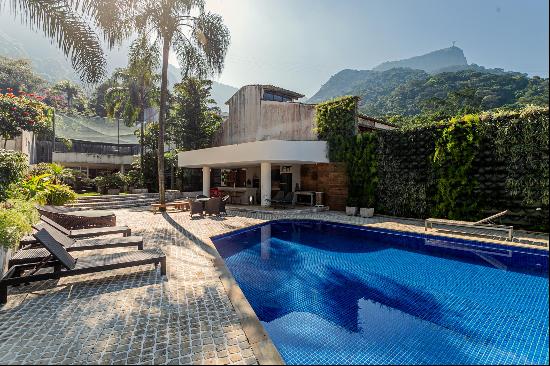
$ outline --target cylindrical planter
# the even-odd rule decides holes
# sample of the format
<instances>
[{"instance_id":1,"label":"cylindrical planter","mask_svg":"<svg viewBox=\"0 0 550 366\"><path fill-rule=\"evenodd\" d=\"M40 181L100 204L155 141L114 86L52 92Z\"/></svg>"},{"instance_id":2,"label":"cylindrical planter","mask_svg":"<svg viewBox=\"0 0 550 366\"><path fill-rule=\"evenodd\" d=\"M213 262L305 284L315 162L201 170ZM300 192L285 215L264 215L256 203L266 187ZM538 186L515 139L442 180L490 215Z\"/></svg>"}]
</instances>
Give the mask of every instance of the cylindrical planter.
<instances>
[{"instance_id":1,"label":"cylindrical planter","mask_svg":"<svg viewBox=\"0 0 550 366\"><path fill-rule=\"evenodd\" d=\"M355 216L357 213L357 207L352 207L346 206L346 215L351 216Z\"/></svg>"},{"instance_id":2,"label":"cylindrical planter","mask_svg":"<svg viewBox=\"0 0 550 366\"><path fill-rule=\"evenodd\" d=\"M373 217L374 213L374 208L360 208L360 216L366 218L368 218Z\"/></svg>"},{"instance_id":3,"label":"cylindrical planter","mask_svg":"<svg viewBox=\"0 0 550 366\"><path fill-rule=\"evenodd\" d=\"M119 195L120 193L120 189L108 189L107 192L108 195Z\"/></svg>"}]
</instances>

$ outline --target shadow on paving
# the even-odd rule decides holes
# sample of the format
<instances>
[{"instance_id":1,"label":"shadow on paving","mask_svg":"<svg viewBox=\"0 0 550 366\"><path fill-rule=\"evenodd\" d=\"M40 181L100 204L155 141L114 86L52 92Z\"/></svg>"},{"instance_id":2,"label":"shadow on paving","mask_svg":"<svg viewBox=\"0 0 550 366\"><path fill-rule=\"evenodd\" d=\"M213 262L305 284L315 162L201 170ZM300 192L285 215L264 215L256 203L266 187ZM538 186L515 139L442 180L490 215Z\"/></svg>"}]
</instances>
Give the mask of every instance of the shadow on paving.
<instances>
[{"instance_id":1,"label":"shadow on paving","mask_svg":"<svg viewBox=\"0 0 550 366\"><path fill-rule=\"evenodd\" d=\"M214 257L218 257L219 256L216 250L212 247L204 243L203 240L198 237L185 228L176 221L167 213L163 211L162 215L166 222L187 238L191 240L194 243L203 251Z\"/></svg>"}]
</instances>

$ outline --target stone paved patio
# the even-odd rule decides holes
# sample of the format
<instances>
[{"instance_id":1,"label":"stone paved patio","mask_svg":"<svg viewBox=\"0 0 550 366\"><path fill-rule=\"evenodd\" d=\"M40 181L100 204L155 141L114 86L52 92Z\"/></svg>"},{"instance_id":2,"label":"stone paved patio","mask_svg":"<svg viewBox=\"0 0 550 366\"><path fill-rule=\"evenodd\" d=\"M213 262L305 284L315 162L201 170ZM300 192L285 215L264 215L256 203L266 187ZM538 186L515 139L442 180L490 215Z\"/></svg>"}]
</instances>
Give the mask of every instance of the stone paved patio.
<instances>
[{"instance_id":1,"label":"stone paved patio","mask_svg":"<svg viewBox=\"0 0 550 366\"><path fill-rule=\"evenodd\" d=\"M223 218L190 219L188 213L153 214L144 208L116 210L117 224L131 226L134 235L144 235L145 247L158 246L166 253L168 260L168 276L164 278L151 266L146 266L45 282L10 290L8 304L0 308L0 362L4 364L66 364L70 363L101 364L254 364L258 361L220 277L220 272L214 264L215 252L208 237L270 220L284 217L318 219L420 232L424 230L421 221L378 217L372 219L350 218L340 213L326 212L293 215L256 212L237 212ZM521 240L548 247L548 237L520 233Z\"/></svg>"}]
</instances>

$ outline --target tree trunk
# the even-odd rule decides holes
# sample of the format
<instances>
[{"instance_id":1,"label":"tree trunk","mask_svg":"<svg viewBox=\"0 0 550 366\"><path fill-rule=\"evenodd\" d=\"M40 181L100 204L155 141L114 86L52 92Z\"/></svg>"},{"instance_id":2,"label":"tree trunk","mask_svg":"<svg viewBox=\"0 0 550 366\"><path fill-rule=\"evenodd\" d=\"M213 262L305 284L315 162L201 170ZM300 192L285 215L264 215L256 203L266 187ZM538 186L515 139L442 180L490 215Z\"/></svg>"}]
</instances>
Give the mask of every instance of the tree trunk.
<instances>
[{"instance_id":1,"label":"tree trunk","mask_svg":"<svg viewBox=\"0 0 550 366\"><path fill-rule=\"evenodd\" d=\"M145 112L145 106L143 106L141 113L141 119L140 117L141 122L140 131L140 170L142 175L143 175L144 167L144 132Z\"/></svg>"},{"instance_id":2,"label":"tree trunk","mask_svg":"<svg viewBox=\"0 0 550 366\"><path fill-rule=\"evenodd\" d=\"M165 119L167 106L168 82L167 76L168 62L170 47L170 39L164 37L162 66L161 89L159 116L159 125L158 148L158 175L159 189L160 203L161 205L165 204L165 189L164 166L164 141Z\"/></svg>"}]
</instances>

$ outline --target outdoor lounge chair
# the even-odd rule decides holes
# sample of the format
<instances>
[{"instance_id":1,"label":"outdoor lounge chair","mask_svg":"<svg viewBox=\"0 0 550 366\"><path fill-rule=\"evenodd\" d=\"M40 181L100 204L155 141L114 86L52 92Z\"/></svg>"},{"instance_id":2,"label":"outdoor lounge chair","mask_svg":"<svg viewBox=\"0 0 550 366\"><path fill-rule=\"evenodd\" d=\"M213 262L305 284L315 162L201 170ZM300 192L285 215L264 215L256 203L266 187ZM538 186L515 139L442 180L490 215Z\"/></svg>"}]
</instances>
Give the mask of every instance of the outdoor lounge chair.
<instances>
[{"instance_id":1,"label":"outdoor lounge chair","mask_svg":"<svg viewBox=\"0 0 550 366\"><path fill-rule=\"evenodd\" d=\"M34 235L50 254L38 263L16 265L10 268L0 280L0 304L5 304L7 300L7 287L22 284L90 273L94 273L117 269L133 267L149 264L161 265L161 275L166 275L166 256L160 249L156 248L104 255L93 255L88 257L74 258L47 230L42 229ZM53 271L46 272L43 270L53 267Z\"/></svg>"},{"instance_id":2,"label":"outdoor lounge chair","mask_svg":"<svg viewBox=\"0 0 550 366\"><path fill-rule=\"evenodd\" d=\"M203 202L194 200L193 199L190 203L190 215L192 216L196 214L198 214L201 216L203 216L203 208L204 210Z\"/></svg>"},{"instance_id":3,"label":"outdoor lounge chair","mask_svg":"<svg viewBox=\"0 0 550 366\"><path fill-rule=\"evenodd\" d=\"M41 219L44 223L55 228L71 238L76 238L93 237L114 234L123 234L123 236L131 236L131 229L127 226L120 226L98 227L83 229L74 230L68 229L47 217L42 216Z\"/></svg>"},{"instance_id":4,"label":"outdoor lounge chair","mask_svg":"<svg viewBox=\"0 0 550 366\"><path fill-rule=\"evenodd\" d=\"M136 236L94 239L75 240L71 238L54 228L46 225L37 225L38 230L44 229L61 244L63 245L68 252L84 251L89 250L98 250L122 247L137 247L138 250L143 250L143 238L140 236ZM8 269L15 265L40 262L43 258L48 256L49 252L38 242L26 246L17 251L8 262Z\"/></svg>"},{"instance_id":5,"label":"outdoor lounge chair","mask_svg":"<svg viewBox=\"0 0 550 366\"><path fill-rule=\"evenodd\" d=\"M98 227L105 227L116 226L116 216L112 211L100 210L76 210L73 208L50 206L45 206L35 205L40 214L56 222L69 230L78 229L84 229Z\"/></svg>"},{"instance_id":6,"label":"outdoor lounge chair","mask_svg":"<svg viewBox=\"0 0 550 366\"><path fill-rule=\"evenodd\" d=\"M221 200L222 199L214 197L216 198L212 198L205 203L205 213L208 215L219 215L220 213L220 204Z\"/></svg>"},{"instance_id":7,"label":"outdoor lounge chair","mask_svg":"<svg viewBox=\"0 0 550 366\"><path fill-rule=\"evenodd\" d=\"M509 213L510 211L506 210L476 222L461 221L431 218L425 220L425 232L429 228L434 230L434 224L436 230L469 234L474 234L488 236L503 236L508 240L513 240L513 226L499 225L495 225L492 221Z\"/></svg>"},{"instance_id":8,"label":"outdoor lounge chair","mask_svg":"<svg viewBox=\"0 0 550 366\"><path fill-rule=\"evenodd\" d=\"M68 230L54 221L44 216L40 216L42 221L32 227L37 231L42 228L53 228L61 232L71 238L89 238L107 235L118 234L123 234L124 238L131 235L131 229L126 226L120 226L99 228L95 228L75 230ZM29 245L38 243L35 237L31 235L27 235L21 239L19 246L20 248Z\"/></svg>"},{"instance_id":9,"label":"outdoor lounge chair","mask_svg":"<svg viewBox=\"0 0 550 366\"><path fill-rule=\"evenodd\" d=\"M271 204L275 204L279 203L283 201L285 196L284 191L278 191L271 199L267 199L267 201Z\"/></svg>"},{"instance_id":10,"label":"outdoor lounge chair","mask_svg":"<svg viewBox=\"0 0 550 366\"><path fill-rule=\"evenodd\" d=\"M278 201L272 200L271 202L273 203L273 207L277 207L286 208L286 207L294 204L294 192L288 192L284 197L282 200L276 200Z\"/></svg>"}]
</instances>

